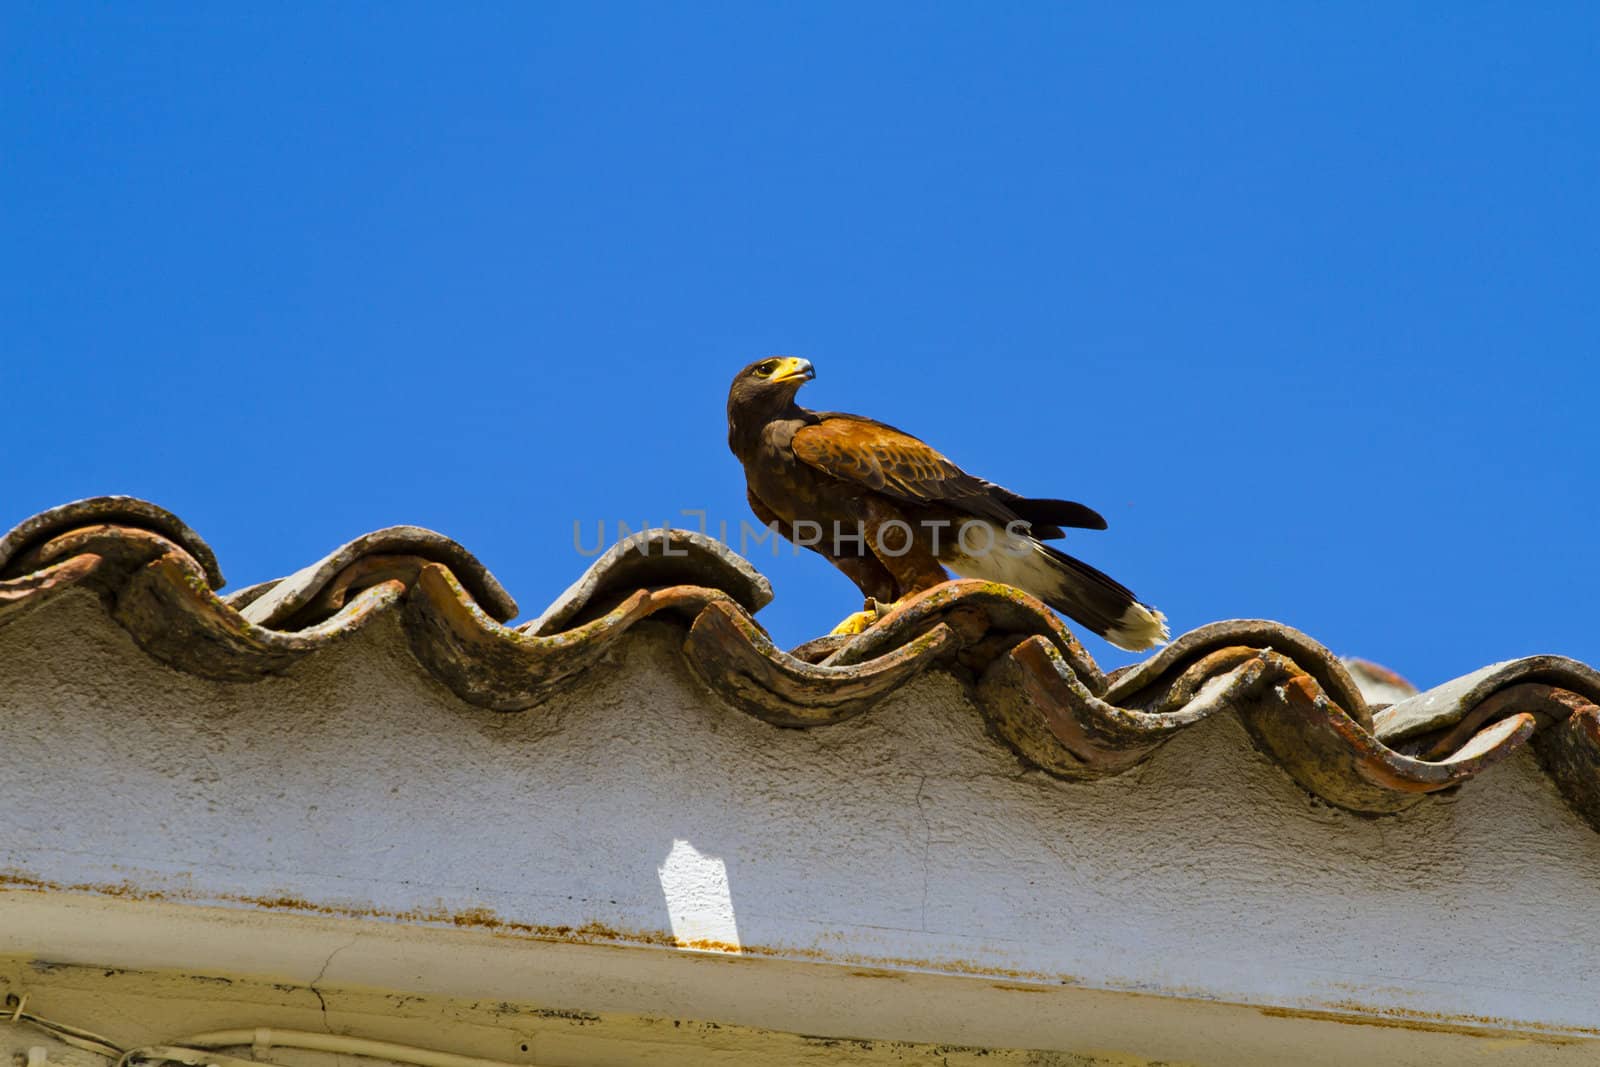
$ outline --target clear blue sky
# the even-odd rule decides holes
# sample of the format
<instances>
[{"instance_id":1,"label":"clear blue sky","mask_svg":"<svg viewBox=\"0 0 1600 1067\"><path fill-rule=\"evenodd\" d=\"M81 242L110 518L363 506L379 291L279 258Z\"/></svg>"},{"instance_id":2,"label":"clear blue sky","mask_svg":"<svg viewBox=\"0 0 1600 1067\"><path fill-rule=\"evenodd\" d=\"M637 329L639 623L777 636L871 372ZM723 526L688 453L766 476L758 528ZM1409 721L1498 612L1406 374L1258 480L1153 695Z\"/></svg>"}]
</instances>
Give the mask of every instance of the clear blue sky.
<instances>
[{"instance_id":1,"label":"clear blue sky","mask_svg":"<svg viewBox=\"0 0 1600 1067\"><path fill-rule=\"evenodd\" d=\"M533 615L586 566L573 550L572 521L663 521L690 507L745 519L741 473L725 446L725 389L738 366L767 353L803 354L820 372L801 400L902 424L973 471L1030 494L1078 498L1108 515L1110 531L1076 535L1068 548L1123 580L1183 629L1229 616L1275 617L1430 685L1496 659L1549 650L1600 663L1600 403L1600 119L1600 9L1593 5L698 4L686 5L7 5L0 34L0 339L6 402L1 526L85 494L136 493L176 510L215 546L233 587L296 570L352 536L395 522L433 526L474 550ZM761 617L785 645L824 631L860 598L824 561L809 555L758 560L778 595ZM1089 640L1108 665L1132 658Z\"/></svg>"}]
</instances>

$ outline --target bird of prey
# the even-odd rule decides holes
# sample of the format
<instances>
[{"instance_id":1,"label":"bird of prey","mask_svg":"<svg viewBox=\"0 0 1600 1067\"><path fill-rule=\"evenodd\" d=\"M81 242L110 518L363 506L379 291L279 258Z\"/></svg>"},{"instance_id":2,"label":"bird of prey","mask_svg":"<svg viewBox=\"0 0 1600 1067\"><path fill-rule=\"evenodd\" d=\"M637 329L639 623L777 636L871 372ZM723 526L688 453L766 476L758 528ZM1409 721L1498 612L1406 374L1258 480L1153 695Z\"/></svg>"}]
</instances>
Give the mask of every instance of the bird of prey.
<instances>
[{"instance_id":1,"label":"bird of prey","mask_svg":"<svg viewBox=\"0 0 1600 1067\"><path fill-rule=\"evenodd\" d=\"M1063 527L1105 529L1105 519L1086 506L1069 501L1026 498L966 472L921 440L883 423L851 414L811 411L795 403L797 390L816 375L809 360L774 356L751 363L736 375L728 396L729 447L744 467L749 503L759 520L793 542L821 553L850 578L867 597L867 610L848 617L834 632L858 633L897 601L948 580L945 567L961 576L1005 583L1032 594L1120 648L1137 652L1164 643L1169 636L1164 616L1107 575L1043 542L1063 537Z\"/></svg>"}]
</instances>

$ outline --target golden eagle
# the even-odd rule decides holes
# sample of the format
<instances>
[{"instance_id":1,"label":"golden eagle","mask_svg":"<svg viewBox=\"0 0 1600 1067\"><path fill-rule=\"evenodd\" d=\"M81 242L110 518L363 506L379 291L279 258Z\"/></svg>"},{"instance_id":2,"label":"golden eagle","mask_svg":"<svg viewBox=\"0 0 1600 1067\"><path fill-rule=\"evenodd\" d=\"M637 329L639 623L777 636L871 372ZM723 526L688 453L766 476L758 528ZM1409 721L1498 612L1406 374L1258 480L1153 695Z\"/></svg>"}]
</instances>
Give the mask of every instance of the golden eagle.
<instances>
[{"instance_id":1,"label":"golden eagle","mask_svg":"<svg viewBox=\"0 0 1600 1067\"><path fill-rule=\"evenodd\" d=\"M734 379L728 397L729 446L745 469L749 503L758 518L793 542L820 552L856 583L868 600L867 610L845 620L835 632L859 632L895 601L948 580L945 567L962 576L1006 583L1034 595L1120 648L1137 651L1157 646L1169 638L1164 616L1105 574L1042 542L1063 537L1063 527L1105 529L1105 520L1091 508L1070 501L1026 498L964 471L923 441L883 423L850 414L810 411L794 402L798 389L815 375L809 360L775 356L748 364Z\"/></svg>"}]
</instances>

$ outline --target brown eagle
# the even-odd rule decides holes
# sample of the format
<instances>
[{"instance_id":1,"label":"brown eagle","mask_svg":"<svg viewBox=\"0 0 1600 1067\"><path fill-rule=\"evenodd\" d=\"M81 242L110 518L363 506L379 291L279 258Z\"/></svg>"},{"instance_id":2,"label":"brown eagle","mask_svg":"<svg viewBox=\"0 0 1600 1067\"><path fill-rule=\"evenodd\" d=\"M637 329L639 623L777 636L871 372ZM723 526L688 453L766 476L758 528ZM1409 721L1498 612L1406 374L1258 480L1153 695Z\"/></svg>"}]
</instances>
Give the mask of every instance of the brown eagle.
<instances>
[{"instance_id":1,"label":"brown eagle","mask_svg":"<svg viewBox=\"0 0 1600 1067\"><path fill-rule=\"evenodd\" d=\"M1105 529L1106 521L1089 507L1069 501L1026 498L964 471L924 442L883 423L850 414L810 411L794 402L798 389L815 376L809 360L773 356L742 368L731 385L728 401L729 446L745 469L749 503L758 518L791 541L823 554L864 592L868 609L845 620L835 632L858 632L896 601L947 580L946 567L961 576L1001 582L1027 591L1122 649L1137 651L1163 644L1169 636L1164 616L1105 574L1042 542L1064 536L1062 527Z\"/></svg>"}]
</instances>

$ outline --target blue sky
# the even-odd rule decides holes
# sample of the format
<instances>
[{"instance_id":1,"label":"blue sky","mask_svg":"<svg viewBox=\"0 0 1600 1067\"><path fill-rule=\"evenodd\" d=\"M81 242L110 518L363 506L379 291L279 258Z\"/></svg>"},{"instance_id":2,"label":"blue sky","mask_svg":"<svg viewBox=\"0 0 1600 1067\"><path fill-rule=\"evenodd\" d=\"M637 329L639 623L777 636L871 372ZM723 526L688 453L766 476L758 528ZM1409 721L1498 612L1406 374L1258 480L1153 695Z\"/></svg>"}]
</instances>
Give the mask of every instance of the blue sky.
<instances>
[{"instance_id":1,"label":"blue sky","mask_svg":"<svg viewBox=\"0 0 1600 1067\"><path fill-rule=\"evenodd\" d=\"M1547 650L1600 662L1598 272L1600 265L1600 10L1591 5L731 4L681 5L9 5L0 37L0 313L7 420L0 526L85 494L136 493L174 509L215 546L233 588L295 570L359 533L398 522L438 528L477 552L532 615L581 572L572 522L660 522L695 507L735 524L748 516L722 413L732 373L757 355L799 353L818 365L803 402L872 415L920 434L970 470L1029 494L1073 497L1106 513L1110 531L1075 535L1067 546L1166 611L1179 631L1223 617L1271 617L1430 685L1494 660ZM816 635L860 603L852 586L816 556L762 557L778 598L760 617L785 645ZM1108 666L1134 658L1088 640Z\"/></svg>"}]
</instances>

